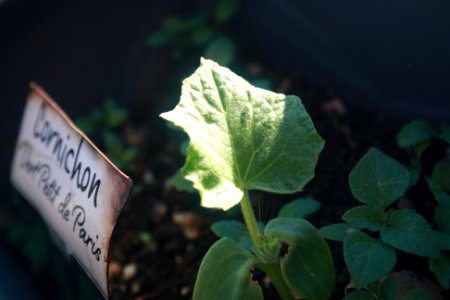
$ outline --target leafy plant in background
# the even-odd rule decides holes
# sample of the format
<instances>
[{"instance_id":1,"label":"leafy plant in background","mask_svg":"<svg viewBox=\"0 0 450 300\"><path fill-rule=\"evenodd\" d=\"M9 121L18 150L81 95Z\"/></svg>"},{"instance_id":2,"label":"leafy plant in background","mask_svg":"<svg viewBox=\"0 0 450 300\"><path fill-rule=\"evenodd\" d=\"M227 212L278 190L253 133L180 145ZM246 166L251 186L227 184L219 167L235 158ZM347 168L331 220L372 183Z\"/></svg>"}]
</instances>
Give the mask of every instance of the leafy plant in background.
<instances>
[{"instance_id":1,"label":"leafy plant in background","mask_svg":"<svg viewBox=\"0 0 450 300\"><path fill-rule=\"evenodd\" d=\"M222 65L228 65L233 61L235 50L235 44L231 38L222 32L224 25L236 15L240 6L240 0L220 0L213 11L204 10L191 17L183 18L176 16L171 16L166 18L162 21L159 29L154 32L148 37L146 42L148 46L155 48L168 46L173 49L171 53L174 58L181 58L186 51L193 48L204 48L203 56L216 61Z\"/></svg>"},{"instance_id":2,"label":"leafy plant in background","mask_svg":"<svg viewBox=\"0 0 450 300\"><path fill-rule=\"evenodd\" d=\"M324 237L333 240L343 242L344 254L344 259L354 284L359 289L363 288L387 275L395 266L397 259L396 249L428 258L432 261L439 258L443 252L450 250L450 236L438 231L433 231L426 220L416 212L408 209L392 209L392 204L404 194L410 186L410 174L407 169L395 160L376 149L372 148L357 164L350 174L349 179L350 188L354 197L363 204L347 211L341 218L347 223L335 224L323 227L320 231ZM362 294L363 290L356 293Z\"/></svg>"},{"instance_id":3,"label":"leafy plant in background","mask_svg":"<svg viewBox=\"0 0 450 300\"><path fill-rule=\"evenodd\" d=\"M432 192L437 203L434 214L434 221L441 232L450 235L450 171L450 126L442 125L438 130L428 123L421 121L412 121L403 127L397 137L397 142L399 146L408 150L411 156L411 164L410 168L414 177L412 184L415 184L420 176L424 176L428 184L429 189ZM438 138L445 143L446 151L446 156L435 164L432 169L431 176L423 173L422 168L421 157L424 152L432 143L433 138ZM449 290L450 272L450 251L441 251L439 256L430 259L429 264L429 268L436 276L443 287Z\"/></svg>"},{"instance_id":4,"label":"leafy plant in background","mask_svg":"<svg viewBox=\"0 0 450 300\"><path fill-rule=\"evenodd\" d=\"M380 280L367 285L365 288L355 291L346 296L344 300L398 300L401 292L398 284L395 278L388 278L386 279ZM434 298L429 292L422 288L414 288L406 293L401 299L404 300L434 300Z\"/></svg>"},{"instance_id":5,"label":"leafy plant in background","mask_svg":"<svg viewBox=\"0 0 450 300\"><path fill-rule=\"evenodd\" d=\"M397 142L398 146L407 150L410 154L411 162L409 167L411 174L411 185L416 184L420 176L424 175L421 162L423 153L428 149L432 142L432 139L436 137L447 143L447 148L450 143L450 126L442 125L440 129L438 130L431 125L423 121L416 120L407 124L402 128L397 136ZM431 178L427 177L427 181L429 181L430 187L433 192L450 192L450 180L449 176L442 176L450 172L450 157L446 157L435 165Z\"/></svg>"},{"instance_id":6,"label":"leafy plant in background","mask_svg":"<svg viewBox=\"0 0 450 300\"><path fill-rule=\"evenodd\" d=\"M202 262L193 293L193 299L263 299L262 289L252 278L252 269L257 268L268 274L282 299L293 299L294 294L306 299L327 299L331 294L334 284L335 275L332 257L328 246L316 228L304 219L287 216L289 209L279 217L270 221L263 228L256 220L249 197L250 190L259 190L277 193L292 193L300 190L314 176L314 168L324 143L316 131L299 98L275 93L254 87L242 78L212 61L203 59L200 67L183 84L180 102L173 110L160 116L180 127L189 135L190 141L187 151L187 158L182 173L200 193L203 206L227 210L235 205L240 204L246 226L237 223L217 224L213 228L222 238L211 247ZM287 253L281 256L283 245L287 245Z\"/></svg>"}]
</instances>

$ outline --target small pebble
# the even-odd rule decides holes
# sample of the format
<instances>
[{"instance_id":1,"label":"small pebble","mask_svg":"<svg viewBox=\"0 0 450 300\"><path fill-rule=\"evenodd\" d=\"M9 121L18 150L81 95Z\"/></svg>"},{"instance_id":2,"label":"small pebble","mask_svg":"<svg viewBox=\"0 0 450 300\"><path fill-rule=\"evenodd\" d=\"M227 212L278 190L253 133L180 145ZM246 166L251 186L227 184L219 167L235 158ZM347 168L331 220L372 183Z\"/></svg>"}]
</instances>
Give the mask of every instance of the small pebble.
<instances>
[{"instance_id":1,"label":"small pebble","mask_svg":"<svg viewBox=\"0 0 450 300\"><path fill-rule=\"evenodd\" d=\"M190 244L187 244L186 249L188 252L191 252L195 250L195 248L193 244L192 243L188 243Z\"/></svg>"},{"instance_id":2,"label":"small pebble","mask_svg":"<svg viewBox=\"0 0 450 300\"><path fill-rule=\"evenodd\" d=\"M182 287L180 291L180 295L182 296L186 296L191 292L191 288L186 286L184 287Z\"/></svg>"},{"instance_id":3,"label":"small pebble","mask_svg":"<svg viewBox=\"0 0 450 300\"><path fill-rule=\"evenodd\" d=\"M162 217L167 213L168 209L167 205L165 203L159 202L155 202L153 206L153 211L157 216Z\"/></svg>"},{"instance_id":4,"label":"small pebble","mask_svg":"<svg viewBox=\"0 0 450 300\"><path fill-rule=\"evenodd\" d=\"M267 276L266 275L263 279L263 283L266 288L269 288L271 286L272 282L271 278Z\"/></svg>"},{"instance_id":5,"label":"small pebble","mask_svg":"<svg viewBox=\"0 0 450 300\"><path fill-rule=\"evenodd\" d=\"M178 255L176 255L175 258L175 263L178 264L182 264L184 260L182 256Z\"/></svg>"},{"instance_id":6,"label":"small pebble","mask_svg":"<svg viewBox=\"0 0 450 300\"><path fill-rule=\"evenodd\" d=\"M136 294L140 292L141 288L141 286L139 282L138 281L134 281L131 286L131 292L134 294Z\"/></svg>"},{"instance_id":7,"label":"small pebble","mask_svg":"<svg viewBox=\"0 0 450 300\"><path fill-rule=\"evenodd\" d=\"M121 264L115 261L111 261L109 265L109 275L110 277L114 277L119 276L122 270Z\"/></svg>"},{"instance_id":8,"label":"small pebble","mask_svg":"<svg viewBox=\"0 0 450 300\"><path fill-rule=\"evenodd\" d=\"M254 76L261 76L263 72L263 69L261 65L257 63L249 63L247 66L248 71Z\"/></svg>"},{"instance_id":9,"label":"small pebble","mask_svg":"<svg viewBox=\"0 0 450 300\"><path fill-rule=\"evenodd\" d=\"M138 269L136 264L134 263L129 263L131 264L127 264L123 269L123 271L122 275L123 279L127 281L128 280L132 278L136 275Z\"/></svg>"},{"instance_id":10,"label":"small pebble","mask_svg":"<svg viewBox=\"0 0 450 300\"><path fill-rule=\"evenodd\" d=\"M152 171L150 170L146 170L143 176L143 182L148 185L151 185L155 183L155 177Z\"/></svg>"},{"instance_id":11,"label":"small pebble","mask_svg":"<svg viewBox=\"0 0 450 300\"><path fill-rule=\"evenodd\" d=\"M200 233L199 222L197 215L191 212L177 212L172 215L173 220L176 224L180 226L183 232L184 236L188 239L197 239L200 237Z\"/></svg>"}]
</instances>

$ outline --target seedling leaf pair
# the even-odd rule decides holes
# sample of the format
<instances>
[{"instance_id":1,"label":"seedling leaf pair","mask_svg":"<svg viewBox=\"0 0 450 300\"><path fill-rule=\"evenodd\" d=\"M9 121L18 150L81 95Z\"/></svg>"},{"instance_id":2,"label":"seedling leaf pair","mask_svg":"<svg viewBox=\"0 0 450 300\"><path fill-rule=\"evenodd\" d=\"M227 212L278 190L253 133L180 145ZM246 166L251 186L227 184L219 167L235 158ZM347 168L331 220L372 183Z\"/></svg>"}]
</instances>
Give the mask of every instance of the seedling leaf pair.
<instances>
[{"instance_id":1,"label":"seedling leaf pair","mask_svg":"<svg viewBox=\"0 0 450 300\"><path fill-rule=\"evenodd\" d=\"M332 256L328 246L316 228L306 221L301 219L287 218L278 218L269 222L265 228L264 235L267 239L282 242L288 245L288 252L280 261L282 275L293 292L305 299L328 299L334 287L335 276ZM236 240L240 240L245 233L244 228L238 222L234 223L228 221L224 223L216 223L213 229L221 234L230 234L234 239L223 238L214 244L207 253L201 265L194 292L194 299L260 299L260 287L254 287L255 282L251 281L251 269L255 266L265 270L266 262L260 260L257 255L252 254L244 249Z\"/></svg>"}]
</instances>

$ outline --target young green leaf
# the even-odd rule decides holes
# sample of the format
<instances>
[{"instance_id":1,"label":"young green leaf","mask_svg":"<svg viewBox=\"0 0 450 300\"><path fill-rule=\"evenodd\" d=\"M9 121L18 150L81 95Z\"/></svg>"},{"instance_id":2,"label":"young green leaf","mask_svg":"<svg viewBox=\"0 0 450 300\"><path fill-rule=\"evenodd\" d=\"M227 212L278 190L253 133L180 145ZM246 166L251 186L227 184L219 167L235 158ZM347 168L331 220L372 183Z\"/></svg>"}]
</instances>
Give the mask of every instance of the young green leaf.
<instances>
[{"instance_id":1,"label":"young green leaf","mask_svg":"<svg viewBox=\"0 0 450 300\"><path fill-rule=\"evenodd\" d=\"M407 124L402 128L397 136L397 143L399 147L404 148L413 146L430 139L436 133L434 128L426 122L422 121L416 121L411 122Z\"/></svg>"},{"instance_id":2,"label":"young green leaf","mask_svg":"<svg viewBox=\"0 0 450 300\"><path fill-rule=\"evenodd\" d=\"M432 173L431 180L439 186L439 190L443 192L450 193L450 159L446 158L438 162L434 167Z\"/></svg>"},{"instance_id":3,"label":"young green leaf","mask_svg":"<svg viewBox=\"0 0 450 300\"><path fill-rule=\"evenodd\" d=\"M245 250L232 240L227 238L223 238L215 243L208 251L202 261L198 274L193 293L193 299L197 300L224 299L222 300L235 299L250 299L254 300L263 299L261 287L251 277L251 270L255 263L255 257Z\"/></svg>"},{"instance_id":4,"label":"young green leaf","mask_svg":"<svg viewBox=\"0 0 450 300\"><path fill-rule=\"evenodd\" d=\"M441 251L441 253L439 257L430 259L429 262L429 269L435 274L439 281L439 282L443 288L448 289L449 289L450 285L450 252Z\"/></svg>"},{"instance_id":5,"label":"young green leaf","mask_svg":"<svg viewBox=\"0 0 450 300\"><path fill-rule=\"evenodd\" d=\"M376 298L369 292L365 290L356 290L347 295L343 300L376 300Z\"/></svg>"},{"instance_id":6,"label":"young green leaf","mask_svg":"<svg viewBox=\"0 0 450 300\"><path fill-rule=\"evenodd\" d=\"M364 205L355 207L344 213L342 219L351 225L357 228L361 229L365 229L373 231L380 231L384 223L384 211L378 207Z\"/></svg>"},{"instance_id":7,"label":"young green leaf","mask_svg":"<svg viewBox=\"0 0 450 300\"><path fill-rule=\"evenodd\" d=\"M231 239L239 244L243 248L249 251L251 250L252 246L251 240L246 226L242 223L237 221L231 220L225 221L219 221L214 223L211 227L212 231L220 238L226 237Z\"/></svg>"},{"instance_id":8,"label":"young green leaf","mask_svg":"<svg viewBox=\"0 0 450 300\"><path fill-rule=\"evenodd\" d=\"M426 220L418 214L410 210L405 209L403 210L389 212L387 224L381 231L381 239L386 243L394 247L403 251L421 256L430 257L437 257L443 245L441 236L438 236L435 232L431 230Z\"/></svg>"},{"instance_id":9,"label":"young green leaf","mask_svg":"<svg viewBox=\"0 0 450 300\"><path fill-rule=\"evenodd\" d=\"M311 199L297 199L288 203L282 207L278 214L278 217L291 218L304 218L317 212L321 208L321 203L315 200Z\"/></svg>"},{"instance_id":10,"label":"young green leaf","mask_svg":"<svg viewBox=\"0 0 450 300\"><path fill-rule=\"evenodd\" d=\"M402 299L403 300L434 300L436 299L431 293L424 289L420 288L415 288L406 294Z\"/></svg>"},{"instance_id":11,"label":"young green leaf","mask_svg":"<svg viewBox=\"0 0 450 300\"><path fill-rule=\"evenodd\" d=\"M412 167L408 167L408 166L406 167L409 172L410 182L410 187L411 187L417 184L418 180L420 179L421 173L421 169L417 167L418 168Z\"/></svg>"},{"instance_id":12,"label":"young green leaf","mask_svg":"<svg viewBox=\"0 0 450 300\"><path fill-rule=\"evenodd\" d=\"M436 195L443 192L443 190L438 183L434 182L431 178L427 177L425 177L427 184L428 188L435 196L436 199Z\"/></svg>"},{"instance_id":13,"label":"young green leaf","mask_svg":"<svg viewBox=\"0 0 450 300\"><path fill-rule=\"evenodd\" d=\"M396 279L394 278L388 278L383 281L379 287L378 293L379 299L386 300L395 300L397 299L398 287L398 283Z\"/></svg>"},{"instance_id":14,"label":"young green leaf","mask_svg":"<svg viewBox=\"0 0 450 300\"><path fill-rule=\"evenodd\" d=\"M233 220L229 220L225 221L219 221L214 223L211 227L212 231L219 237L221 238L223 237L227 237L235 241L240 241L238 240L242 237L241 236L249 235L247 228L243 223Z\"/></svg>"},{"instance_id":15,"label":"young green leaf","mask_svg":"<svg viewBox=\"0 0 450 300\"><path fill-rule=\"evenodd\" d=\"M332 224L327 226L322 227L319 231L324 238L336 241L343 242L345 235L350 233L354 231L356 231L356 229L346 223L340 223L336 224Z\"/></svg>"},{"instance_id":16,"label":"young green leaf","mask_svg":"<svg viewBox=\"0 0 450 300\"><path fill-rule=\"evenodd\" d=\"M450 195L449 195L445 193L439 193L435 195L436 199L439 203L435 209L434 218L435 223L438 225L439 230L450 235L450 217L449 219L450 213Z\"/></svg>"},{"instance_id":17,"label":"young green leaf","mask_svg":"<svg viewBox=\"0 0 450 300\"><path fill-rule=\"evenodd\" d=\"M315 130L311 120L298 97L279 94L251 86L247 81L212 61L201 59L201 65L196 72L184 81L180 102L172 111L162 114L161 117L184 129L191 139L187 154L187 159L183 171L184 176L193 182L195 187L200 192L203 206L227 209L239 202L242 198L245 190L260 190L279 193L290 193L298 191L313 177L318 156L323 147L324 142Z\"/></svg>"},{"instance_id":18,"label":"young green leaf","mask_svg":"<svg viewBox=\"0 0 450 300\"><path fill-rule=\"evenodd\" d=\"M410 182L409 177L409 172L399 163L375 148L371 148L368 152L357 164L351 172L349 178L350 187L354 197L363 203L382 208L386 207L406 192Z\"/></svg>"},{"instance_id":19,"label":"young green leaf","mask_svg":"<svg viewBox=\"0 0 450 300\"><path fill-rule=\"evenodd\" d=\"M268 237L275 237L289 246L288 252L281 260L281 268L283 276L291 289L297 294L303 298L308 299L328 299L332 292L335 280L335 273L333 261L330 249L316 228L308 222L302 219L286 218L277 218L272 220L267 224L264 234Z\"/></svg>"},{"instance_id":20,"label":"young green leaf","mask_svg":"<svg viewBox=\"0 0 450 300\"><path fill-rule=\"evenodd\" d=\"M154 238L150 232L146 231L141 231L138 236L140 241L143 245L147 245L151 243L154 239Z\"/></svg>"},{"instance_id":21,"label":"young green leaf","mask_svg":"<svg viewBox=\"0 0 450 300\"><path fill-rule=\"evenodd\" d=\"M355 231L345 236L344 241L344 259L351 276L353 282L357 288L362 288L367 284L379 279L389 273L393 268L396 262L396 257L395 250L390 246L385 244L381 241L373 238L363 232Z\"/></svg>"}]
</instances>

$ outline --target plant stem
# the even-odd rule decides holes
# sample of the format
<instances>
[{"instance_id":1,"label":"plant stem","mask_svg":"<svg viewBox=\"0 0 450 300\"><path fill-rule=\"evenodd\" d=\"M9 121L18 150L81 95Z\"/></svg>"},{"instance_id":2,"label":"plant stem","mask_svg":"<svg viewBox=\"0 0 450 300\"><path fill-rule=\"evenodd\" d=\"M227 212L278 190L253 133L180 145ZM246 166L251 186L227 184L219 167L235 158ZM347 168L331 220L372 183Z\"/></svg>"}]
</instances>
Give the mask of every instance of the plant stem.
<instances>
[{"instance_id":1,"label":"plant stem","mask_svg":"<svg viewBox=\"0 0 450 300\"><path fill-rule=\"evenodd\" d=\"M258 227L254 213L254 212L251 206L250 200L248 195L248 191L244 191L244 194L242 200L240 201L242 213L248 230L253 243L253 247L258 247L262 245L261 238L261 234Z\"/></svg>"},{"instance_id":2,"label":"plant stem","mask_svg":"<svg viewBox=\"0 0 450 300\"><path fill-rule=\"evenodd\" d=\"M241 201L241 208L244 218L246 225L255 248L262 246L261 232L260 231L257 224L253 209L252 209L248 193L246 190L243 197ZM262 270L271 278L274 285L281 298L284 300L294 300L293 295L283 277L279 266L274 264L262 264L257 266Z\"/></svg>"},{"instance_id":3,"label":"plant stem","mask_svg":"<svg viewBox=\"0 0 450 300\"><path fill-rule=\"evenodd\" d=\"M264 264L262 265L258 265L258 267L262 270L271 278L272 282L281 298L284 300L294 300L293 294L292 293L289 287L285 281L281 273L280 267L278 265L272 264Z\"/></svg>"}]
</instances>

